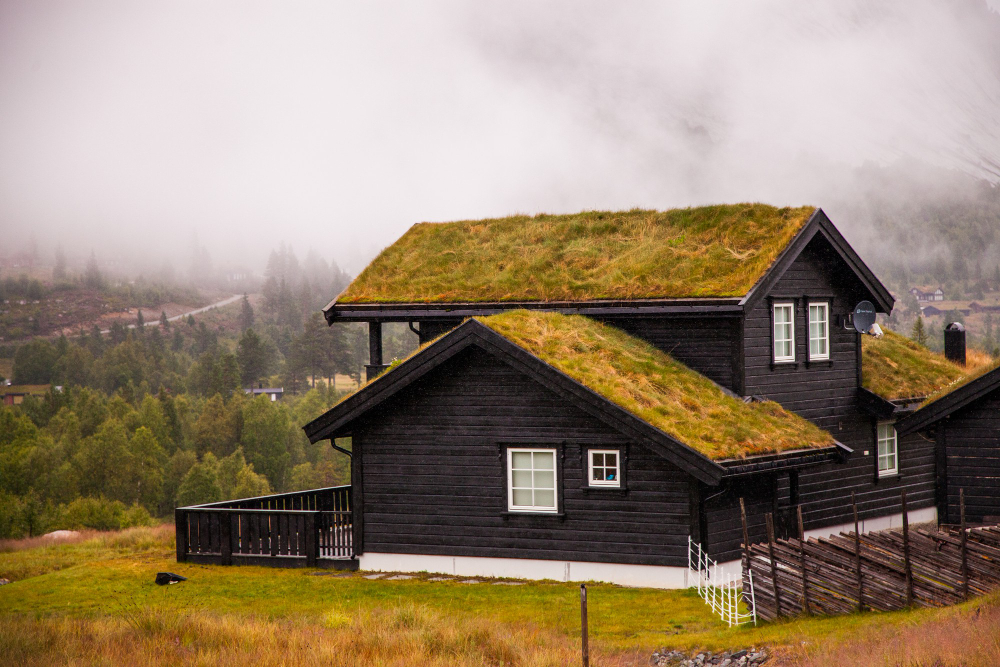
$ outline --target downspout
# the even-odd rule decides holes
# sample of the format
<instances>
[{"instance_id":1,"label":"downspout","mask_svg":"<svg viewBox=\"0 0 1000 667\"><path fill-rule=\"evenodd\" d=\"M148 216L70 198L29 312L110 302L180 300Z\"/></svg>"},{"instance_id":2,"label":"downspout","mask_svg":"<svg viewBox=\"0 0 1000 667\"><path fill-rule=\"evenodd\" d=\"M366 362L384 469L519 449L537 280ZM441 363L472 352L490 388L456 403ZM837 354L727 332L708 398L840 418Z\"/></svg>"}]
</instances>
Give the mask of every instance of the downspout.
<instances>
[{"instance_id":1,"label":"downspout","mask_svg":"<svg viewBox=\"0 0 1000 667\"><path fill-rule=\"evenodd\" d=\"M341 447L336 444L333 438L330 438L331 447L338 451L343 453L353 459L353 454L352 452Z\"/></svg>"}]
</instances>

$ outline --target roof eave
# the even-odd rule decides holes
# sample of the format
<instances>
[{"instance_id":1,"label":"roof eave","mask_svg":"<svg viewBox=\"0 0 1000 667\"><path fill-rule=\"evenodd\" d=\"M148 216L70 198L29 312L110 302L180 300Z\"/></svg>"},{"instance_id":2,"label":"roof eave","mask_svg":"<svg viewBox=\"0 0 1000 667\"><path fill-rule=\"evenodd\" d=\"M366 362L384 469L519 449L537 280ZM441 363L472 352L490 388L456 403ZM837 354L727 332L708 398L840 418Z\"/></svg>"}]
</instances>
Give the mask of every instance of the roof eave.
<instances>
[{"instance_id":1,"label":"roof eave","mask_svg":"<svg viewBox=\"0 0 1000 667\"><path fill-rule=\"evenodd\" d=\"M724 297L661 299L566 301L508 301L476 302L356 303L341 304L333 300L323 311L328 322L401 321L482 317L517 309L550 311L568 315L579 314L594 316L638 317L654 315L697 316L739 316L743 310L740 304L743 297Z\"/></svg>"},{"instance_id":2,"label":"roof eave","mask_svg":"<svg viewBox=\"0 0 1000 667\"><path fill-rule=\"evenodd\" d=\"M897 435L901 437L927 428L957 411L1000 387L1000 368L996 368L940 397L909 415L896 423Z\"/></svg>"}]
</instances>

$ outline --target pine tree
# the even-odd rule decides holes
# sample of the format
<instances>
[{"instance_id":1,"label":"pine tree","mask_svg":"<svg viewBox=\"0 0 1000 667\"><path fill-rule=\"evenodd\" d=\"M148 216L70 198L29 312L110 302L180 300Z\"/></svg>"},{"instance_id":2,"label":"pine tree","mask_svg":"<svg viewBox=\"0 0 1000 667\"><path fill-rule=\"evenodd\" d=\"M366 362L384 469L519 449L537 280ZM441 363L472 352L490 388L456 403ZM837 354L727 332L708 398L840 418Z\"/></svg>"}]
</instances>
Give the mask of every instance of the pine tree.
<instances>
[{"instance_id":1,"label":"pine tree","mask_svg":"<svg viewBox=\"0 0 1000 667\"><path fill-rule=\"evenodd\" d=\"M922 316L918 316L916 319L911 332L911 339L921 345L926 346L927 342L927 335Z\"/></svg>"},{"instance_id":2,"label":"pine tree","mask_svg":"<svg viewBox=\"0 0 1000 667\"><path fill-rule=\"evenodd\" d=\"M254 311L252 306L249 301L247 294L244 294L242 299L241 312L239 318L239 324L241 329L241 333L246 331L254 325Z\"/></svg>"},{"instance_id":3,"label":"pine tree","mask_svg":"<svg viewBox=\"0 0 1000 667\"><path fill-rule=\"evenodd\" d=\"M98 266L95 253L92 251L90 258L88 261L84 275L84 283L88 288L95 289L102 289L104 281Z\"/></svg>"},{"instance_id":4,"label":"pine tree","mask_svg":"<svg viewBox=\"0 0 1000 667\"><path fill-rule=\"evenodd\" d=\"M165 311L161 311L160 322L160 327L165 331L169 330L170 324Z\"/></svg>"},{"instance_id":5,"label":"pine tree","mask_svg":"<svg viewBox=\"0 0 1000 667\"><path fill-rule=\"evenodd\" d=\"M137 314L136 325L136 330L140 333L144 332L145 323L143 315L141 309L139 309Z\"/></svg>"}]
</instances>

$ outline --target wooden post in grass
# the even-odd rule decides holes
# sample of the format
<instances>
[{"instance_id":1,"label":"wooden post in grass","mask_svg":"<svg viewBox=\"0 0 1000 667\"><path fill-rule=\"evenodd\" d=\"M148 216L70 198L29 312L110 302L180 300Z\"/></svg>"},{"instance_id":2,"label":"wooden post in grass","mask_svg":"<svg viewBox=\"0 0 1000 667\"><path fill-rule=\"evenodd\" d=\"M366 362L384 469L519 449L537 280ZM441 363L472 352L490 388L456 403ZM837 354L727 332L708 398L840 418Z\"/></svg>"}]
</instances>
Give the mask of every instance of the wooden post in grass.
<instances>
[{"instance_id":1,"label":"wooden post in grass","mask_svg":"<svg viewBox=\"0 0 1000 667\"><path fill-rule=\"evenodd\" d=\"M766 525L769 553L770 566L775 600L775 610L776 618L781 617L779 585L777 575L777 568L774 550L774 535L773 518L772 513L766 513Z\"/></svg>"},{"instance_id":2,"label":"wooden post in grass","mask_svg":"<svg viewBox=\"0 0 1000 667\"><path fill-rule=\"evenodd\" d=\"M741 496L740 501L740 507L744 552L746 560L746 566L748 573L751 567L750 554L750 549L748 533L748 526L744 500Z\"/></svg>"},{"instance_id":3,"label":"wooden post in grass","mask_svg":"<svg viewBox=\"0 0 1000 667\"><path fill-rule=\"evenodd\" d=\"M969 599L969 576L967 554L967 535L965 510L964 489L960 489L960 539L962 578L962 589L963 599Z\"/></svg>"},{"instance_id":4,"label":"wooden post in grass","mask_svg":"<svg viewBox=\"0 0 1000 667\"><path fill-rule=\"evenodd\" d=\"M804 614L808 615L811 614L807 587L808 581L806 567L805 539L804 534L804 526L801 505L797 505L797 512L798 529L800 544L800 565L802 572L802 606Z\"/></svg>"},{"instance_id":5,"label":"wooden post in grass","mask_svg":"<svg viewBox=\"0 0 1000 667\"><path fill-rule=\"evenodd\" d=\"M220 549L220 563L223 565L232 565L232 525L234 516L228 512L221 512L219 519Z\"/></svg>"},{"instance_id":6,"label":"wooden post in grass","mask_svg":"<svg viewBox=\"0 0 1000 667\"><path fill-rule=\"evenodd\" d=\"M588 623L587 604L587 590L585 584L580 584L580 590L581 612L581 628L582 650L582 661L583 667L589 667Z\"/></svg>"},{"instance_id":7,"label":"wooden post in grass","mask_svg":"<svg viewBox=\"0 0 1000 667\"><path fill-rule=\"evenodd\" d=\"M906 603L908 607L913 605L913 583L910 556L909 534L906 497L906 492L902 489L901 494L902 524L903 550L906 596Z\"/></svg>"},{"instance_id":8,"label":"wooden post in grass","mask_svg":"<svg viewBox=\"0 0 1000 667\"><path fill-rule=\"evenodd\" d=\"M860 541L858 511L855 493L852 490L851 495L854 523L855 551L857 581L858 611L861 612L864 610L863 599L863 580L860 549Z\"/></svg>"}]
</instances>

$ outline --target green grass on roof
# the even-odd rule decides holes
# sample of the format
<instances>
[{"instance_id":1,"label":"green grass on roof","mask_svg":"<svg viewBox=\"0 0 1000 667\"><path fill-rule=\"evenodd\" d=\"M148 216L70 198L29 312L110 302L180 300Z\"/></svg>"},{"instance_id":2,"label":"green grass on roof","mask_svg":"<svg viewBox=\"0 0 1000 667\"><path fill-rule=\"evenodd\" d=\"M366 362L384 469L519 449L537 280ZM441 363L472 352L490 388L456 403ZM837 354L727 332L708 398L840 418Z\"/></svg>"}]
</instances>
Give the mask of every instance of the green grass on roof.
<instances>
[{"instance_id":1,"label":"green grass on roof","mask_svg":"<svg viewBox=\"0 0 1000 667\"><path fill-rule=\"evenodd\" d=\"M978 371L990 365L992 361L989 356L970 349L967 355L967 366L962 366L891 330L886 330L884 337L877 339L870 336L862 336L862 383L863 387L889 400L927 397L938 392L952 390L959 382L963 384Z\"/></svg>"},{"instance_id":2,"label":"green grass on roof","mask_svg":"<svg viewBox=\"0 0 1000 667\"><path fill-rule=\"evenodd\" d=\"M831 435L773 402L748 403L724 393L719 386L651 345L616 328L585 317L516 310L478 320L504 337L622 408L712 459L722 460L791 450L834 445Z\"/></svg>"},{"instance_id":3,"label":"green grass on roof","mask_svg":"<svg viewBox=\"0 0 1000 667\"><path fill-rule=\"evenodd\" d=\"M985 352L967 350L967 365L965 369L966 374L961 377L956 381L930 394L925 401L921 404L921 408L953 392L957 389L1000 367L1000 361Z\"/></svg>"},{"instance_id":4,"label":"green grass on roof","mask_svg":"<svg viewBox=\"0 0 1000 667\"><path fill-rule=\"evenodd\" d=\"M416 224L382 253L349 285L337 303L389 302L402 303L431 302L530 301L744 296L813 214L814 207L778 208L761 204L734 204L665 211L585 212L568 215L517 216L490 220Z\"/></svg>"}]
</instances>

